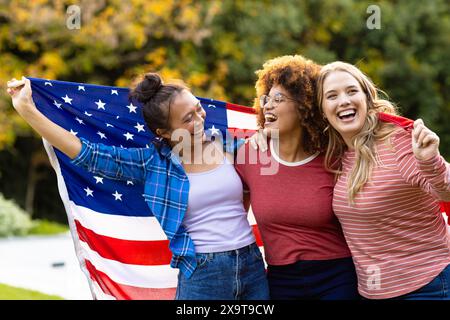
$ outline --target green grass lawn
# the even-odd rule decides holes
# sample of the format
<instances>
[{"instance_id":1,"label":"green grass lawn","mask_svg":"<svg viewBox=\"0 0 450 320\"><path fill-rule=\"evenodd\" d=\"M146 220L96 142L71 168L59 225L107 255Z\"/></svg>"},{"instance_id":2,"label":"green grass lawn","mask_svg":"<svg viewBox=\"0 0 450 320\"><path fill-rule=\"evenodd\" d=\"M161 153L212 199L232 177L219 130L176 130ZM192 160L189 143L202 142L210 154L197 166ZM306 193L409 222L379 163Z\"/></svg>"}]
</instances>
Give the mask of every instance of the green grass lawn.
<instances>
[{"instance_id":1,"label":"green grass lawn","mask_svg":"<svg viewBox=\"0 0 450 320\"><path fill-rule=\"evenodd\" d=\"M50 235L62 233L69 231L69 227L66 225L55 222L50 221L43 219L45 220L33 220L34 224L34 226L29 230L28 234L31 235Z\"/></svg>"},{"instance_id":2,"label":"green grass lawn","mask_svg":"<svg viewBox=\"0 0 450 320\"><path fill-rule=\"evenodd\" d=\"M3 284L0 284L0 300L64 300L61 297L53 295L49 295L41 293L37 291L28 290L20 288L18 288Z\"/></svg>"}]
</instances>

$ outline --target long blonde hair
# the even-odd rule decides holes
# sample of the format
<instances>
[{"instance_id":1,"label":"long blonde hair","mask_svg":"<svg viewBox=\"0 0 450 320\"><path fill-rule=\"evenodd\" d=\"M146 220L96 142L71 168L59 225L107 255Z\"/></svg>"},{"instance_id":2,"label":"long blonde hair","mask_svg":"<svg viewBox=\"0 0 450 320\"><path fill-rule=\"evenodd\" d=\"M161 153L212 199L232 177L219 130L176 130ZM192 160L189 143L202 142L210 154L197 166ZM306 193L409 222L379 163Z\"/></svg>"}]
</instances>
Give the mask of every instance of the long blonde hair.
<instances>
[{"instance_id":1,"label":"long blonde hair","mask_svg":"<svg viewBox=\"0 0 450 320\"><path fill-rule=\"evenodd\" d=\"M386 139L396 130L395 126L378 121L378 113L383 112L397 115L395 106L387 100L380 99L378 94L382 93L387 96L383 91L379 90L367 76L355 66L341 61L336 61L323 66L320 72L317 84L318 104L323 114L323 84L328 75L336 71L341 71L349 73L357 80L366 96L367 102L367 116L361 131L352 138L352 146L355 151L355 163L347 178L348 194L349 201L353 206L356 195L360 191L370 178L373 168L378 161L378 157L375 148L375 142ZM341 165L340 160L347 147L340 134L331 126L329 126L328 133L329 141L325 157L325 168L337 174L341 174Z\"/></svg>"}]
</instances>

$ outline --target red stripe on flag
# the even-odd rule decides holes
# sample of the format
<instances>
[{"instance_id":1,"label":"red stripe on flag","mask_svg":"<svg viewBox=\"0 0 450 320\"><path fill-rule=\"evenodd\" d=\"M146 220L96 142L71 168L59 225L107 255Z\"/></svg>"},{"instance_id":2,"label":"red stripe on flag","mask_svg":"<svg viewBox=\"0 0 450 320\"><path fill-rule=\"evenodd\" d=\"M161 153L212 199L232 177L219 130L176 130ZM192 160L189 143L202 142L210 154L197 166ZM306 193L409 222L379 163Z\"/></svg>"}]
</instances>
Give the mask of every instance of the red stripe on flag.
<instances>
[{"instance_id":1,"label":"red stripe on flag","mask_svg":"<svg viewBox=\"0 0 450 320\"><path fill-rule=\"evenodd\" d=\"M226 104L226 108L230 110L236 111L249 114L256 114L256 110L250 107L239 105L227 102Z\"/></svg>"},{"instance_id":2,"label":"red stripe on flag","mask_svg":"<svg viewBox=\"0 0 450 320\"><path fill-rule=\"evenodd\" d=\"M414 121L410 119L403 117L385 113L381 112L377 114L380 121L392 123L402 127L406 129L413 128Z\"/></svg>"},{"instance_id":3,"label":"red stripe on flag","mask_svg":"<svg viewBox=\"0 0 450 320\"><path fill-rule=\"evenodd\" d=\"M447 218L447 222L450 226L450 202L440 202L440 204L441 212L445 212L447 216L448 220Z\"/></svg>"},{"instance_id":4,"label":"red stripe on flag","mask_svg":"<svg viewBox=\"0 0 450 320\"><path fill-rule=\"evenodd\" d=\"M85 264L91 279L96 282L103 292L114 297L119 300L131 300L135 299L144 300L173 300L176 293L176 288L146 288L120 284L112 280L108 275L101 271L97 270L93 264L89 260L85 260Z\"/></svg>"},{"instance_id":5,"label":"red stripe on flag","mask_svg":"<svg viewBox=\"0 0 450 320\"><path fill-rule=\"evenodd\" d=\"M249 129L233 128L229 128L227 129L231 136L236 138L238 139L251 137L252 135L256 133L256 130Z\"/></svg>"},{"instance_id":6,"label":"red stripe on flag","mask_svg":"<svg viewBox=\"0 0 450 320\"><path fill-rule=\"evenodd\" d=\"M262 238L258 227L255 223L255 225L252 225L253 232L256 240L256 244L260 247L264 245L263 244Z\"/></svg>"},{"instance_id":7,"label":"red stripe on flag","mask_svg":"<svg viewBox=\"0 0 450 320\"><path fill-rule=\"evenodd\" d=\"M75 219L75 224L80 241L84 241L94 251L98 253L101 257L127 264L142 265L169 265L171 260L172 254L168 246L168 240L155 240L149 241L127 240L119 239L98 234L82 225L79 221ZM253 225L253 230L258 246L262 246L262 242L259 230L257 225Z\"/></svg>"},{"instance_id":8,"label":"red stripe on flag","mask_svg":"<svg viewBox=\"0 0 450 320\"><path fill-rule=\"evenodd\" d=\"M128 264L143 265L166 265L170 264L172 254L168 246L168 240L153 240L149 241L127 240L119 239L98 234L82 225L77 219L75 221L77 232L80 240L86 242L90 248L104 258Z\"/></svg>"}]
</instances>

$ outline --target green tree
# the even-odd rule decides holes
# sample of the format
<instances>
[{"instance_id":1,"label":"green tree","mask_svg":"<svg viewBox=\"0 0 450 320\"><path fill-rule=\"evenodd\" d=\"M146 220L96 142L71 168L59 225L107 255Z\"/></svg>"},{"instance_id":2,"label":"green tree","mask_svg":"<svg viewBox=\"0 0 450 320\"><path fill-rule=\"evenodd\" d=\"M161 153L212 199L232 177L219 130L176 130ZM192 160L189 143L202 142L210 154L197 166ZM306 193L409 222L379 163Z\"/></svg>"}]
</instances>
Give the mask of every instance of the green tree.
<instances>
[{"instance_id":1,"label":"green tree","mask_svg":"<svg viewBox=\"0 0 450 320\"><path fill-rule=\"evenodd\" d=\"M303 1L281 0L274 1L264 0L144 0L122 1L117 0L79 1L50 0L28 1L0 1L0 151L0 163L11 163L11 170L0 166L0 190L23 206L49 208L36 204L33 188L38 191L38 198L48 199L52 193L40 194L41 190L55 188L54 179L48 179L48 173L40 169L45 154L40 142L14 111L5 91L5 82L11 78L26 75L36 77L108 85L129 86L135 77L149 70L160 72L165 79L181 78L192 88L195 94L245 105L253 105L255 73L267 59L286 54L302 54L321 63L343 60L357 65L373 79L399 107L403 115L413 118L421 117L441 138L441 153L450 159L450 61L448 57L450 37L450 3L445 0L424 1L420 0L375 1L361 0L307 0ZM80 6L81 14L81 28L70 30L66 25L68 5ZM380 29L369 29L366 23L371 14L366 11L370 5L379 6L381 15ZM24 179L11 181L9 171L18 171L24 167ZM34 141L25 140L29 150L20 146L19 141L28 138ZM47 187L35 189L36 183L44 183Z\"/></svg>"}]
</instances>

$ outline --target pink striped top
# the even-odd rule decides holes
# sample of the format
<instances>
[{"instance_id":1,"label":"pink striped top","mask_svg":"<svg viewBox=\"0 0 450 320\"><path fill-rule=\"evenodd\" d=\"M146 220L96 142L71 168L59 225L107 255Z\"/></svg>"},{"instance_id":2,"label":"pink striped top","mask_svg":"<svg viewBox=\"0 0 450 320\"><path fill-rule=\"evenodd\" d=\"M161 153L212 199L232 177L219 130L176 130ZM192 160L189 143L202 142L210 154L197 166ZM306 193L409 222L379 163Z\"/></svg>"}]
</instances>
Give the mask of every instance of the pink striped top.
<instances>
[{"instance_id":1,"label":"pink striped top","mask_svg":"<svg viewBox=\"0 0 450 320\"><path fill-rule=\"evenodd\" d=\"M347 151L343 158L343 173L339 178L334 190L333 209L341 224L355 264L358 278L358 290L361 295L370 299L386 299L406 294L416 290L427 284L441 272L450 262L450 249L447 240L447 228L439 207L439 200L450 200L450 166L441 156L425 161L418 161L412 152L411 133L399 128L391 138L391 144L387 140L376 145L381 165L376 165L369 181L357 195L353 207L349 205L347 193L347 177L356 157L354 151Z\"/></svg>"}]
</instances>

